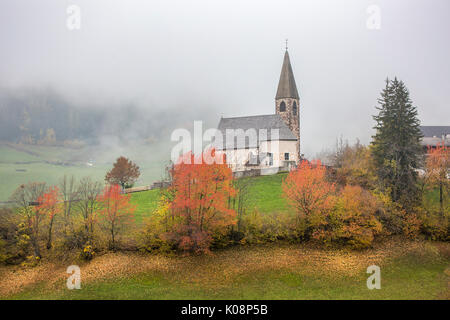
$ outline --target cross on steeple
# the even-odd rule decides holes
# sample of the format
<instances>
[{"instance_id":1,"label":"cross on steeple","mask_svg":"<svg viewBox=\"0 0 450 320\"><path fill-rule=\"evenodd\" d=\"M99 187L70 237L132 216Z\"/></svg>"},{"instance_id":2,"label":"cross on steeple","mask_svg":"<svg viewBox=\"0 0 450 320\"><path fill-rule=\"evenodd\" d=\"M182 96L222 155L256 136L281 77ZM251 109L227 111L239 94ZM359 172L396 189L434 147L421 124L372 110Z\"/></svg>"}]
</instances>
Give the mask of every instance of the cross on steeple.
<instances>
[{"instance_id":1,"label":"cross on steeple","mask_svg":"<svg viewBox=\"0 0 450 320\"><path fill-rule=\"evenodd\" d=\"M287 52L288 48L288 39L286 39L285 42L285 49Z\"/></svg>"}]
</instances>

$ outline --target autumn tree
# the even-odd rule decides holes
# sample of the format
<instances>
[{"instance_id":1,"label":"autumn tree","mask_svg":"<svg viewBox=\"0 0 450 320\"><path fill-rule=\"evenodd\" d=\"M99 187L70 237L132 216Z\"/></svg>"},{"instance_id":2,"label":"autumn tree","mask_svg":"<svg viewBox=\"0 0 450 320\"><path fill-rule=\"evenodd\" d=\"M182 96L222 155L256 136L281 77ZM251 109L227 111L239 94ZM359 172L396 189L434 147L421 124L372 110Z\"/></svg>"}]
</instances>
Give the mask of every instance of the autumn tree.
<instances>
[{"instance_id":1,"label":"autumn tree","mask_svg":"<svg viewBox=\"0 0 450 320\"><path fill-rule=\"evenodd\" d=\"M176 241L180 249L193 252L204 252L209 250L213 234L220 234L225 232L228 227L235 224L236 212L228 206L229 198L235 195L232 173L231 169L226 165L225 161L209 161L210 156L217 158L223 156L213 150L209 150L197 156L191 153L185 154L174 166L172 172L173 182L171 188L175 195L169 206L169 212L172 216L172 227L167 236Z\"/></svg>"},{"instance_id":2,"label":"autumn tree","mask_svg":"<svg viewBox=\"0 0 450 320\"><path fill-rule=\"evenodd\" d=\"M248 208L251 197L251 188L254 183L254 179L248 178L242 179L235 179L234 182L235 196L230 199L230 207L236 210L237 216L237 229L238 235L241 231L241 229L243 218Z\"/></svg>"},{"instance_id":3,"label":"autumn tree","mask_svg":"<svg viewBox=\"0 0 450 320\"><path fill-rule=\"evenodd\" d=\"M13 264L23 259L27 254L28 249L31 244L27 241L28 237L27 230L20 227L25 225L20 222L20 216L11 208L0 208L0 264Z\"/></svg>"},{"instance_id":4,"label":"autumn tree","mask_svg":"<svg viewBox=\"0 0 450 320\"><path fill-rule=\"evenodd\" d=\"M347 143L343 144L341 139L341 143L338 145L334 154L332 163L335 170L335 179L337 183L343 186L347 184L358 185L366 189L374 189L376 186L376 180L375 170L371 153L370 148L360 144L359 139L354 145L350 145Z\"/></svg>"},{"instance_id":5,"label":"autumn tree","mask_svg":"<svg viewBox=\"0 0 450 320\"><path fill-rule=\"evenodd\" d=\"M135 206L130 203L130 195L122 194L119 185L115 184L116 185L109 185L104 188L103 193L98 196L98 201L101 208L99 211L99 218L111 236L110 241L110 248L115 251L116 248L116 241L118 233L128 224L132 221L133 213L135 210Z\"/></svg>"},{"instance_id":6,"label":"autumn tree","mask_svg":"<svg viewBox=\"0 0 450 320\"><path fill-rule=\"evenodd\" d=\"M444 198L445 194L449 187L449 180L447 176L450 171L450 148L446 147L443 142L442 144L438 144L436 148L428 148L428 151L426 161L426 178L427 182L431 187L435 187L439 188L439 197L440 211L442 215L444 212Z\"/></svg>"},{"instance_id":7,"label":"autumn tree","mask_svg":"<svg viewBox=\"0 0 450 320\"><path fill-rule=\"evenodd\" d=\"M117 184L123 188L130 187L133 185L140 175L140 170L138 166L130 160L122 156L116 160L113 166L112 170L107 173L105 177L106 182L112 185Z\"/></svg>"},{"instance_id":8,"label":"autumn tree","mask_svg":"<svg viewBox=\"0 0 450 320\"><path fill-rule=\"evenodd\" d=\"M46 191L46 183L32 182L25 185L22 185L15 190L11 196L10 200L15 203L18 208L19 212L25 219L27 226L30 231L30 238L34 251L34 255L39 258L41 257L39 242L41 223L44 216L38 205L38 201Z\"/></svg>"},{"instance_id":9,"label":"autumn tree","mask_svg":"<svg viewBox=\"0 0 450 320\"><path fill-rule=\"evenodd\" d=\"M62 213L62 208L59 202L60 198L60 195L58 187L54 186L48 189L48 191L38 198L38 206L36 206L36 210L38 210L41 214L49 219L48 235L47 240L47 249L52 249L52 236L54 221L56 215Z\"/></svg>"},{"instance_id":10,"label":"autumn tree","mask_svg":"<svg viewBox=\"0 0 450 320\"><path fill-rule=\"evenodd\" d=\"M370 246L374 238L382 229L381 223L375 218L375 213L377 209L377 202L371 193L356 185L355 186L347 185L342 190L336 197L333 209L328 211L325 216L321 225L313 232L313 238L326 243L334 242L341 243L348 245L355 249L361 249Z\"/></svg>"},{"instance_id":11,"label":"autumn tree","mask_svg":"<svg viewBox=\"0 0 450 320\"><path fill-rule=\"evenodd\" d=\"M326 168L322 165L320 161L314 161L310 163L304 159L296 170L291 171L283 182L282 187L284 195L287 199L289 204L293 207L299 216L299 218L310 218L315 214L328 210L331 206L330 199L330 195L335 191L335 186L326 180Z\"/></svg>"},{"instance_id":12,"label":"autumn tree","mask_svg":"<svg viewBox=\"0 0 450 320\"><path fill-rule=\"evenodd\" d=\"M77 193L77 201L75 202L76 206L82 217L85 230L86 241L92 241L94 232L94 227L96 220L96 214L98 207L98 202L97 200L99 195L102 191L102 185L98 182L94 181L89 177L85 177L80 180L76 193Z\"/></svg>"},{"instance_id":13,"label":"autumn tree","mask_svg":"<svg viewBox=\"0 0 450 320\"><path fill-rule=\"evenodd\" d=\"M71 217L75 202L77 199L77 195L76 182L74 176L71 176L69 179L66 175L60 180L59 187L63 203L63 211L64 227L63 231L65 236L68 230L67 230L70 225L71 227Z\"/></svg>"}]
</instances>

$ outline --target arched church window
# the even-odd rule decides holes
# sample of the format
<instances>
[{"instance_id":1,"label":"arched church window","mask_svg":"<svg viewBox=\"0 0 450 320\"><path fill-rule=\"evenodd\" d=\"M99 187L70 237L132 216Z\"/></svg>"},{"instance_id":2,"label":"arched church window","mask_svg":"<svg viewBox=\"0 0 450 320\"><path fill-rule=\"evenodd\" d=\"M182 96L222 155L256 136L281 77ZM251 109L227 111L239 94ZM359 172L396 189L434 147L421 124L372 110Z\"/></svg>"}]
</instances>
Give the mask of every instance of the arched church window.
<instances>
[{"instance_id":1,"label":"arched church window","mask_svg":"<svg viewBox=\"0 0 450 320\"><path fill-rule=\"evenodd\" d=\"M284 101L282 101L280 105L280 112L285 112L286 110L286 105Z\"/></svg>"},{"instance_id":2,"label":"arched church window","mask_svg":"<svg viewBox=\"0 0 450 320\"><path fill-rule=\"evenodd\" d=\"M297 115L297 105L295 101L294 100L293 107L293 115Z\"/></svg>"}]
</instances>

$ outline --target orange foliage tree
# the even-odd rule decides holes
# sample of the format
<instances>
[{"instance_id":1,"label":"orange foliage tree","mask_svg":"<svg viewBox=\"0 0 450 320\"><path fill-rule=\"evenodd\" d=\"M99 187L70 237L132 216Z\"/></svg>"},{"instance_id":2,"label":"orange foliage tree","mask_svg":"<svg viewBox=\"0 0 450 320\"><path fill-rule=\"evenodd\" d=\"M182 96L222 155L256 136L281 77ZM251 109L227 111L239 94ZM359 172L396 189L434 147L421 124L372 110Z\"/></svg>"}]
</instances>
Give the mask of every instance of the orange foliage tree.
<instances>
[{"instance_id":1,"label":"orange foliage tree","mask_svg":"<svg viewBox=\"0 0 450 320\"><path fill-rule=\"evenodd\" d=\"M442 214L444 211L444 195L449 186L449 180L447 177L448 173L450 170L450 148L446 147L443 143L437 145L436 149L428 148L428 151L426 161L426 173L427 181L431 187L439 187L439 196L440 210Z\"/></svg>"},{"instance_id":2,"label":"orange foliage tree","mask_svg":"<svg viewBox=\"0 0 450 320\"><path fill-rule=\"evenodd\" d=\"M325 242L330 242L335 241L347 244L356 249L360 249L370 246L373 240L375 235L381 232L382 227L380 222L375 217L375 213L377 209L377 201L370 193L359 186L354 186L346 185L336 198L334 208L326 216L325 223L313 233L313 238Z\"/></svg>"},{"instance_id":3,"label":"orange foliage tree","mask_svg":"<svg viewBox=\"0 0 450 320\"><path fill-rule=\"evenodd\" d=\"M381 225L375 217L377 206L376 200L370 193L359 186L345 186L339 194L336 190L334 184L327 181L326 176L326 169L318 160L311 163L303 160L297 169L290 172L283 182L282 188L289 203L298 213L299 221L303 223L305 235L327 244L334 242L350 245L354 248L363 248L370 245L375 235L381 231Z\"/></svg>"},{"instance_id":4,"label":"orange foliage tree","mask_svg":"<svg viewBox=\"0 0 450 320\"><path fill-rule=\"evenodd\" d=\"M320 161L314 161L310 163L306 161L302 161L297 169L290 172L283 182L282 187L284 195L287 199L289 204L294 208L297 213L300 220L306 218L310 234L314 226L321 223L321 216L325 215L327 211L331 209L333 205L333 199L331 196L335 190L335 186L326 180L326 168L322 165Z\"/></svg>"},{"instance_id":5,"label":"orange foliage tree","mask_svg":"<svg viewBox=\"0 0 450 320\"><path fill-rule=\"evenodd\" d=\"M56 215L62 212L62 208L60 204L57 203L60 201L60 193L58 187L54 186L49 188L47 192L45 192L42 196L37 199L39 204L36 208L37 211L44 215L48 217L49 221L48 233L47 242L47 249L52 249L52 236L54 221Z\"/></svg>"},{"instance_id":6,"label":"orange foliage tree","mask_svg":"<svg viewBox=\"0 0 450 320\"><path fill-rule=\"evenodd\" d=\"M230 226L236 223L236 212L229 208L229 199L235 195L232 173L224 161L224 155L219 154L214 149L206 151L197 157L192 153L185 154L174 166L171 173L173 182L170 188L175 195L169 205L169 211L172 223L171 230L167 233L168 238L175 241L181 250L195 252L207 252L212 241L213 234L222 233ZM210 161L211 157L217 161ZM221 162L216 160L221 158Z\"/></svg>"},{"instance_id":7,"label":"orange foliage tree","mask_svg":"<svg viewBox=\"0 0 450 320\"><path fill-rule=\"evenodd\" d=\"M130 203L130 195L122 194L120 186L116 184L105 187L102 194L99 195L97 199L101 207L99 211L99 217L110 234L110 248L114 251L116 248L116 239L119 232L133 220L133 214L135 210L135 206Z\"/></svg>"}]
</instances>

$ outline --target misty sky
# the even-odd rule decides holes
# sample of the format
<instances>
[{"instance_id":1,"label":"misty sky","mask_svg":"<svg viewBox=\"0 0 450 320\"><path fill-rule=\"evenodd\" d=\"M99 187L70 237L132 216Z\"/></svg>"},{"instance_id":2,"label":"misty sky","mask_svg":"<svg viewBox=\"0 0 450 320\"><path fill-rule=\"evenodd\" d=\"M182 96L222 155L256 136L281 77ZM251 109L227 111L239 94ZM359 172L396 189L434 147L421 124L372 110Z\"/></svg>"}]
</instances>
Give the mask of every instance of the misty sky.
<instances>
[{"instance_id":1,"label":"misty sky","mask_svg":"<svg viewBox=\"0 0 450 320\"><path fill-rule=\"evenodd\" d=\"M135 0L38 0L0 0L0 86L6 88L35 87L53 87L76 103L118 104L131 101L146 107L149 112L166 108L168 112L186 113L206 108L205 118L219 120L220 116L274 114L274 100L283 57L285 39L289 37L289 51L300 96L300 119L302 152L308 156L334 145L336 137L341 135L353 142L357 136L364 143L368 143L372 134L374 108L385 78L397 76L407 84L423 125L450 125L450 0L391 0L317 1L206 0L202 1L182 0L139 1ZM67 7L76 3L81 9L81 29L71 31L66 27ZM371 30L366 27L368 5L374 4L381 8L381 30Z\"/></svg>"}]
</instances>

